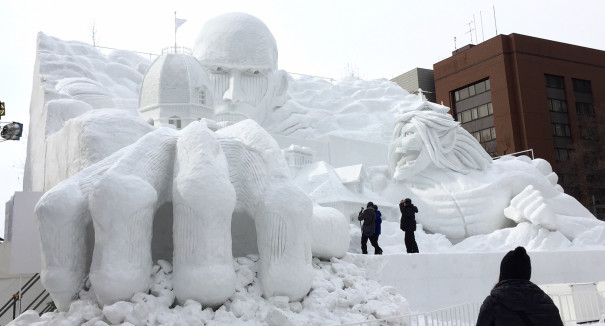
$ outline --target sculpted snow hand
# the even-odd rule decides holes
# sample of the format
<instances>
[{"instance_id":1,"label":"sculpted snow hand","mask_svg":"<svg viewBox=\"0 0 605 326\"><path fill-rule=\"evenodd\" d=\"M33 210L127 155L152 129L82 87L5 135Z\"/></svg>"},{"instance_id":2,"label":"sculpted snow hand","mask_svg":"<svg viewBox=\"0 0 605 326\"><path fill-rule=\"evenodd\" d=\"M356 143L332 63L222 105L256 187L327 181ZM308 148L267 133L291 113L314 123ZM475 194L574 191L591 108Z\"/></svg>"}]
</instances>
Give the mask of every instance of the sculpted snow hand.
<instances>
[{"instance_id":1,"label":"sculpted snow hand","mask_svg":"<svg viewBox=\"0 0 605 326\"><path fill-rule=\"evenodd\" d=\"M146 292L149 288L152 263L152 231L154 220L168 217L157 215L160 207L171 202L173 207L173 239L174 291L179 304L191 298L205 305L215 306L221 304L234 293L236 281L232 262L233 254L259 253L261 266L259 276L265 296L284 295L298 301L309 291L312 278L310 232L310 219L313 213L311 202L289 179L285 162L275 141L253 120L245 120L214 133L201 123L193 123L181 132L166 128L160 128L146 135L134 144L87 168L48 191L39 202L35 211L42 233L42 281L60 310L66 310L89 275L99 303L105 305L121 300L129 300L135 292Z\"/></svg>"}]
</instances>

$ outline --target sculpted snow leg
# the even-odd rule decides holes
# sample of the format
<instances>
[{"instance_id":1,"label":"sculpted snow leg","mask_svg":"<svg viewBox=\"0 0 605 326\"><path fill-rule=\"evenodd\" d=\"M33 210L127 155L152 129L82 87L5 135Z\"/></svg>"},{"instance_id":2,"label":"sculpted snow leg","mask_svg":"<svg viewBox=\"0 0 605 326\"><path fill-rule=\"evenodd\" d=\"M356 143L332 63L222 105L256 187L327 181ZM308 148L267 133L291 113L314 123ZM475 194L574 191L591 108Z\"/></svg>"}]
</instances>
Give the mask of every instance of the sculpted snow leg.
<instances>
[{"instance_id":1,"label":"sculpted snow leg","mask_svg":"<svg viewBox=\"0 0 605 326\"><path fill-rule=\"evenodd\" d=\"M77 183L72 181L60 184L51 191L47 192L40 200L36 207L35 212L40 230L42 262L41 277L42 283L50 294L58 309L62 311L66 310L81 286L87 272L87 254L88 248L86 240L87 228L90 224L90 218L86 202Z\"/></svg>"},{"instance_id":2,"label":"sculpted snow leg","mask_svg":"<svg viewBox=\"0 0 605 326\"><path fill-rule=\"evenodd\" d=\"M230 182L227 161L217 141L211 131L199 124L185 129L177 144L177 151L175 167L175 178L173 186L174 226L173 286L178 302L183 303L190 298L205 305L214 306L224 303L235 291L236 276L233 266L231 232L231 221L236 199L235 191Z\"/></svg>"}]
</instances>

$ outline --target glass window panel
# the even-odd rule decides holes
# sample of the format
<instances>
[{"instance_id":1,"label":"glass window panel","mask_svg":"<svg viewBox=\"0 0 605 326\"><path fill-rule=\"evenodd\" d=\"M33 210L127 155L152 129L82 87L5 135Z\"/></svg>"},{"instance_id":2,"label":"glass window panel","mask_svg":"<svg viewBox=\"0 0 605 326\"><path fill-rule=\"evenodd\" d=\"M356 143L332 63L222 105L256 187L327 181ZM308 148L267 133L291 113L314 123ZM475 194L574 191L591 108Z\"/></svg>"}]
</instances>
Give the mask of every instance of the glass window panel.
<instances>
[{"instance_id":1,"label":"glass window panel","mask_svg":"<svg viewBox=\"0 0 605 326\"><path fill-rule=\"evenodd\" d=\"M493 114L493 109L492 104L491 102L487 104L488 106L488 111L490 115Z\"/></svg>"},{"instance_id":2,"label":"glass window panel","mask_svg":"<svg viewBox=\"0 0 605 326\"><path fill-rule=\"evenodd\" d=\"M484 129L480 131L481 133L481 138L483 141L487 141L491 140L491 134L490 129Z\"/></svg>"},{"instance_id":3,"label":"glass window panel","mask_svg":"<svg viewBox=\"0 0 605 326\"><path fill-rule=\"evenodd\" d=\"M460 99L459 95L459 91L455 91L454 93L455 97L455 101L459 101Z\"/></svg>"},{"instance_id":4,"label":"glass window panel","mask_svg":"<svg viewBox=\"0 0 605 326\"><path fill-rule=\"evenodd\" d=\"M560 101L561 108L561 112L567 112L567 108L566 101Z\"/></svg>"},{"instance_id":5,"label":"glass window panel","mask_svg":"<svg viewBox=\"0 0 605 326\"><path fill-rule=\"evenodd\" d=\"M481 141L480 133L479 132L475 132L472 134L478 142L482 142Z\"/></svg>"},{"instance_id":6,"label":"glass window panel","mask_svg":"<svg viewBox=\"0 0 605 326\"><path fill-rule=\"evenodd\" d=\"M555 112L561 112L561 104L560 104L561 102L557 100L553 100L552 103L554 113Z\"/></svg>"},{"instance_id":7,"label":"glass window panel","mask_svg":"<svg viewBox=\"0 0 605 326\"><path fill-rule=\"evenodd\" d=\"M472 86L469 86L469 94L470 96L474 96L476 93L475 94L475 89L474 85L470 85Z\"/></svg>"},{"instance_id":8,"label":"glass window panel","mask_svg":"<svg viewBox=\"0 0 605 326\"><path fill-rule=\"evenodd\" d=\"M475 84L475 90L477 94L479 94L485 92L485 81L478 82L480 83Z\"/></svg>"},{"instance_id":9,"label":"glass window panel","mask_svg":"<svg viewBox=\"0 0 605 326\"><path fill-rule=\"evenodd\" d=\"M485 81L485 86L486 90L490 90L490 81L489 79Z\"/></svg>"},{"instance_id":10,"label":"glass window panel","mask_svg":"<svg viewBox=\"0 0 605 326\"><path fill-rule=\"evenodd\" d=\"M570 137L571 136L570 129L569 125L563 125L564 133L564 134L566 137Z\"/></svg>"},{"instance_id":11,"label":"glass window panel","mask_svg":"<svg viewBox=\"0 0 605 326\"><path fill-rule=\"evenodd\" d=\"M468 88L464 88L459 91L460 95L460 100L461 100L465 99L469 97L469 90Z\"/></svg>"},{"instance_id":12,"label":"glass window panel","mask_svg":"<svg viewBox=\"0 0 605 326\"><path fill-rule=\"evenodd\" d=\"M478 117L481 118L486 116L489 115L488 110L488 108L486 104L479 106L478 111Z\"/></svg>"},{"instance_id":13,"label":"glass window panel","mask_svg":"<svg viewBox=\"0 0 605 326\"><path fill-rule=\"evenodd\" d=\"M462 114L460 113L457 114L457 119L458 121L462 121Z\"/></svg>"},{"instance_id":14,"label":"glass window panel","mask_svg":"<svg viewBox=\"0 0 605 326\"><path fill-rule=\"evenodd\" d=\"M564 87L564 82L563 77L559 76L551 75L545 74L546 87L563 89Z\"/></svg>"},{"instance_id":15,"label":"glass window panel","mask_svg":"<svg viewBox=\"0 0 605 326\"><path fill-rule=\"evenodd\" d=\"M474 120L478 118L477 112L477 108L473 108L469 111L471 111L471 119Z\"/></svg>"},{"instance_id":16,"label":"glass window panel","mask_svg":"<svg viewBox=\"0 0 605 326\"><path fill-rule=\"evenodd\" d=\"M572 79L574 90L574 91L578 92L591 93L591 82L587 80L576 79Z\"/></svg>"},{"instance_id":17,"label":"glass window panel","mask_svg":"<svg viewBox=\"0 0 605 326\"><path fill-rule=\"evenodd\" d=\"M492 139L496 139L496 134L495 127L491 127L493 128L490 128Z\"/></svg>"}]
</instances>

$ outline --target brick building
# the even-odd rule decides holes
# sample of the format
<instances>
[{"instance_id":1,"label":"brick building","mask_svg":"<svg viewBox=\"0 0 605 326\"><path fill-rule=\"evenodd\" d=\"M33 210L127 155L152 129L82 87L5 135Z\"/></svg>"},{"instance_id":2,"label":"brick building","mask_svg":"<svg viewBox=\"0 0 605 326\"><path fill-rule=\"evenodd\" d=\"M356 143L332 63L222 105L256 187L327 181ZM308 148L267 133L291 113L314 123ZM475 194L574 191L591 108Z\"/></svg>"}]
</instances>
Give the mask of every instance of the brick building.
<instances>
[{"instance_id":1,"label":"brick building","mask_svg":"<svg viewBox=\"0 0 605 326\"><path fill-rule=\"evenodd\" d=\"M605 124L605 51L587 48L518 34L497 36L477 45L469 45L453 52L451 57L434 64L436 101L452 108L452 115L470 132L477 138L491 156L495 156L533 149L535 156L549 161L559 176L559 182L569 194L575 197L592 210L597 205L605 203L605 127L598 127Z\"/></svg>"}]
</instances>

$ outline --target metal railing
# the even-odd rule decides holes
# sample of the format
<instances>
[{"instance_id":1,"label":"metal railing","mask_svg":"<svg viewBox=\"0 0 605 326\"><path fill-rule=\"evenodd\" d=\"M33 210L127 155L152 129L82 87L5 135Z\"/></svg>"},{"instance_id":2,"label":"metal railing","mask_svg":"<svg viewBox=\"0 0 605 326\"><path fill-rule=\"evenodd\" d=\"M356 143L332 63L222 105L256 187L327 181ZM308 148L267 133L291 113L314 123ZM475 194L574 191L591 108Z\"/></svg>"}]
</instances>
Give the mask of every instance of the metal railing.
<instances>
[{"instance_id":1,"label":"metal railing","mask_svg":"<svg viewBox=\"0 0 605 326\"><path fill-rule=\"evenodd\" d=\"M471 302L429 312L384 318L355 323L343 324L340 326L427 326L468 326L475 325L479 311L480 303L473 303Z\"/></svg>"},{"instance_id":2,"label":"metal railing","mask_svg":"<svg viewBox=\"0 0 605 326\"><path fill-rule=\"evenodd\" d=\"M527 155L531 157L532 161L534 158L534 154L533 149L527 149L529 150L525 150L508 154L501 155L501 156L494 157L491 159L495 160L505 156L516 156L520 154L530 153L528 154Z\"/></svg>"},{"instance_id":3,"label":"metal railing","mask_svg":"<svg viewBox=\"0 0 605 326\"><path fill-rule=\"evenodd\" d=\"M428 312L384 318L354 323L342 324L339 326L468 326L475 325L477 320L481 303L476 302L472 302ZM605 291L595 292L589 293L559 294L549 294L559 311L562 321L567 325L572 325L600 321L602 322L605 318Z\"/></svg>"},{"instance_id":4,"label":"metal railing","mask_svg":"<svg viewBox=\"0 0 605 326\"><path fill-rule=\"evenodd\" d=\"M571 323L585 323L601 321L605 318L605 291L588 293L560 294L550 294L550 296L557 307L561 316L561 318L566 324Z\"/></svg>"},{"instance_id":5,"label":"metal railing","mask_svg":"<svg viewBox=\"0 0 605 326\"><path fill-rule=\"evenodd\" d=\"M23 297L36 283L40 281L40 277L39 273L36 273L24 284L18 292L14 293L11 297L0 309L0 318L8 312L12 310L12 319L14 319L24 311L31 310L29 309L38 311L38 309L44 302L46 304L39 313L42 314L56 309L54 304L52 301L48 302L49 294L45 289L33 299L25 309L22 309Z\"/></svg>"}]
</instances>

